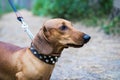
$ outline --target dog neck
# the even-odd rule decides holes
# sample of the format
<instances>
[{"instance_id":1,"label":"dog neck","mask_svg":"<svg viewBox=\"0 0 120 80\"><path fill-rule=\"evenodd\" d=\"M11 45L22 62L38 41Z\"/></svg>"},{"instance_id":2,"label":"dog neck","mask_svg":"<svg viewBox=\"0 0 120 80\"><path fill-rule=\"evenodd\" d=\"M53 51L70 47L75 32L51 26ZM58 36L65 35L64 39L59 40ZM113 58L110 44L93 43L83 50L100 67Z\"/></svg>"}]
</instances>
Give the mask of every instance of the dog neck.
<instances>
[{"instance_id":1,"label":"dog neck","mask_svg":"<svg viewBox=\"0 0 120 80\"><path fill-rule=\"evenodd\" d=\"M52 43L49 41L47 39L43 33L41 29L40 31L35 37L32 43L37 51L42 54L52 56L60 56L60 55L64 48L58 44Z\"/></svg>"}]
</instances>

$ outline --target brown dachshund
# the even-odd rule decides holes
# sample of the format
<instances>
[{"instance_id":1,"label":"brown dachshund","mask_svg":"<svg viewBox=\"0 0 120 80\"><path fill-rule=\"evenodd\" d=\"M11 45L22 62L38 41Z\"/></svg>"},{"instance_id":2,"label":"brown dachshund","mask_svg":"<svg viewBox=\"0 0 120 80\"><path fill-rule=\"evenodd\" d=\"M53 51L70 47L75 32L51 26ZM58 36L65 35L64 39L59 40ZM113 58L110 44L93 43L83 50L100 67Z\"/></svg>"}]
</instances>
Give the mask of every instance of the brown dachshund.
<instances>
[{"instance_id":1,"label":"brown dachshund","mask_svg":"<svg viewBox=\"0 0 120 80\"><path fill-rule=\"evenodd\" d=\"M33 40L30 47L24 48L19 47L8 43L0 42L0 80L49 80L56 62L60 56L64 48L73 47L77 48L81 47L90 40L90 36L79 31L72 27L74 26L69 21L62 19L51 19L46 22L37 34Z\"/></svg>"}]
</instances>

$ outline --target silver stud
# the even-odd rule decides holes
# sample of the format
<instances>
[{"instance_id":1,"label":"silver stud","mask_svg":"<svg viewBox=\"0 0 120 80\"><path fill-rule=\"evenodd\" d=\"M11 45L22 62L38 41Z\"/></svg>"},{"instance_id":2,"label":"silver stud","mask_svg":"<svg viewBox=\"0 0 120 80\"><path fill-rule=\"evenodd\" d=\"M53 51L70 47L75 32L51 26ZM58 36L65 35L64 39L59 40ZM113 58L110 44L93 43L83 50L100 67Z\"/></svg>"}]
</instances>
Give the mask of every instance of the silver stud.
<instances>
[{"instance_id":1,"label":"silver stud","mask_svg":"<svg viewBox=\"0 0 120 80\"><path fill-rule=\"evenodd\" d=\"M52 61L53 61L53 58L49 59Z\"/></svg>"},{"instance_id":2,"label":"silver stud","mask_svg":"<svg viewBox=\"0 0 120 80\"><path fill-rule=\"evenodd\" d=\"M55 62L56 61L51 62L54 64Z\"/></svg>"},{"instance_id":3,"label":"silver stud","mask_svg":"<svg viewBox=\"0 0 120 80\"><path fill-rule=\"evenodd\" d=\"M56 59L58 59L57 55L55 58Z\"/></svg>"},{"instance_id":4,"label":"silver stud","mask_svg":"<svg viewBox=\"0 0 120 80\"><path fill-rule=\"evenodd\" d=\"M43 57L46 58L46 56Z\"/></svg>"},{"instance_id":5,"label":"silver stud","mask_svg":"<svg viewBox=\"0 0 120 80\"><path fill-rule=\"evenodd\" d=\"M35 52L34 50L34 54L37 54L36 50Z\"/></svg>"},{"instance_id":6,"label":"silver stud","mask_svg":"<svg viewBox=\"0 0 120 80\"><path fill-rule=\"evenodd\" d=\"M48 62L50 61L46 59L45 61Z\"/></svg>"},{"instance_id":7,"label":"silver stud","mask_svg":"<svg viewBox=\"0 0 120 80\"><path fill-rule=\"evenodd\" d=\"M43 59L41 58L43 57L39 56L40 59Z\"/></svg>"},{"instance_id":8,"label":"silver stud","mask_svg":"<svg viewBox=\"0 0 120 80\"><path fill-rule=\"evenodd\" d=\"M51 56L48 57L51 58Z\"/></svg>"},{"instance_id":9,"label":"silver stud","mask_svg":"<svg viewBox=\"0 0 120 80\"><path fill-rule=\"evenodd\" d=\"M30 49L33 50L32 46Z\"/></svg>"}]
</instances>

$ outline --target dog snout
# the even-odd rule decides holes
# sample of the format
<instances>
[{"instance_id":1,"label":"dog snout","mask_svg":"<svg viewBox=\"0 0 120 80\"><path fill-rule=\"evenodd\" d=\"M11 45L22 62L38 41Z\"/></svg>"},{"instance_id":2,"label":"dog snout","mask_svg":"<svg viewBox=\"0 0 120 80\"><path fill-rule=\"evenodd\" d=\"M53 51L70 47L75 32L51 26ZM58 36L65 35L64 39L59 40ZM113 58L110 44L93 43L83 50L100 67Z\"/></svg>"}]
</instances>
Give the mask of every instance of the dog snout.
<instances>
[{"instance_id":1,"label":"dog snout","mask_svg":"<svg viewBox=\"0 0 120 80\"><path fill-rule=\"evenodd\" d=\"M84 34L83 39L84 39L84 43L87 43L90 39L92 37L88 36L90 35Z\"/></svg>"}]
</instances>

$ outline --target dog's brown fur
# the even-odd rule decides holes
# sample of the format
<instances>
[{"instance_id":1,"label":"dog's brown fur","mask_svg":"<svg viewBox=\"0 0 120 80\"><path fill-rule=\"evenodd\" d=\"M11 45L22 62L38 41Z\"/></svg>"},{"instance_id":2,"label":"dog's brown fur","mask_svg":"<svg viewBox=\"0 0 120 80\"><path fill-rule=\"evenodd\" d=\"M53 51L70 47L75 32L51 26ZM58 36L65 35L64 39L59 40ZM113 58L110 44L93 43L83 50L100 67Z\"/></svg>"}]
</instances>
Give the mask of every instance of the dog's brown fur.
<instances>
[{"instance_id":1,"label":"dog's brown fur","mask_svg":"<svg viewBox=\"0 0 120 80\"><path fill-rule=\"evenodd\" d=\"M30 50L29 51L29 47L27 48L22 48L8 43L0 42L0 80L49 80L54 67L54 65L47 64L40 60L32 54ZM81 32L72 27L72 25L69 21L62 19L52 19L48 21L47 21L40 30L35 37L32 42L32 43L35 47L38 52L42 54L56 56L60 56L63 49L71 46L72 47L82 47L84 44L84 38L83 40L84 33Z\"/></svg>"}]
</instances>

